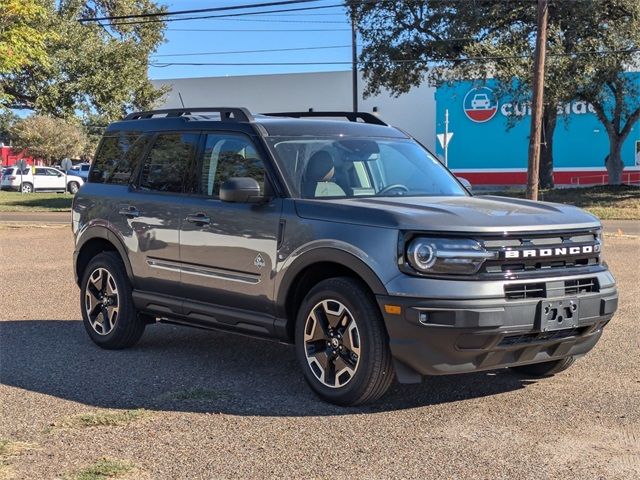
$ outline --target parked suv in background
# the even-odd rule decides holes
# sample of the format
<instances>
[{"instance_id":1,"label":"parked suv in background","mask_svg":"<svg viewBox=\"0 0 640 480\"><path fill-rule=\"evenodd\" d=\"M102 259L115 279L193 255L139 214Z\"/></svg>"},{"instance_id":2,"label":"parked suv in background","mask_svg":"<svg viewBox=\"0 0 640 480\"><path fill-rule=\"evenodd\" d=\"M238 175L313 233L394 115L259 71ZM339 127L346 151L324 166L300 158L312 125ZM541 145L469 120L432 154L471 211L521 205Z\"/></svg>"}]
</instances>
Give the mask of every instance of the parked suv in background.
<instances>
[{"instance_id":1,"label":"parked suv in background","mask_svg":"<svg viewBox=\"0 0 640 480\"><path fill-rule=\"evenodd\" d=\"M346 406L379 399L396 376L400 382L419 382L423 376L468 372L509 367L525 375L546 376L565 369L594 346L617 308L616 284L601 257L601 222L576 207L489 196L472 196L437 159L406 134L365 113L318 112L255 115L242 108L196 108L135 113L107 127L85 185L73 202L74 259L84 324L91 339L103 348L116 349L135 345L147 324L161 321L230 331L294 343L301 370L312 389L325 400Z\"/></svg>"},{"instance_id":2,"label":"parked suv in background","mask_svg":"<svg viewBox=\"0 0 640 480\"><path fill-rule=\"evenodd\" d=\"M22 176L18 167L11 167L6 170L2 176L1 185L1 190L8 190L21 191L24 193L30 193L39 191L60 192L68 191L74 195L85 182L81 177L73 175L66 175L62 172L54 168L48 167L37 167L28 166L22 172Z\"/></svg>"}]
</instances>

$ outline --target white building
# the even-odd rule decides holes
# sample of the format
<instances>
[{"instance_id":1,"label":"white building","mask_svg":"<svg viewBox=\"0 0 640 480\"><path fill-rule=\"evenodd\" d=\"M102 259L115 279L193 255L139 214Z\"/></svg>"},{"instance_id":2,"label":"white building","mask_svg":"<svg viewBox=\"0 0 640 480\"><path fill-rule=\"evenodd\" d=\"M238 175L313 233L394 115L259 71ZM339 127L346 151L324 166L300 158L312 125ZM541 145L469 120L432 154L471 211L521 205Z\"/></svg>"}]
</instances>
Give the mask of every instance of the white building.
<instances>
[{"instance_id":1,"label":"white building","mask_svg":"<svg viewBox=\"0 0 640 480\"><path fill-rule=\"evenodd\" d=\"M152 80L155 86L169 85L171 89L160 108L180 108L184 102L185 107L234 106L246 107L254 113L260 113L294 111L307 111L311 108L315 111L352 111L352 75L350 71L260 75ZM365 84L361 78L358 83L359 89L359 111L375 112L385 121L408 132L434 152L436 135L435 126L436 113L435 88L424 86L414 88L409 92L398 97L394 97L387 93L364 99L362 94Z\"/></svg>"}]
</instances>

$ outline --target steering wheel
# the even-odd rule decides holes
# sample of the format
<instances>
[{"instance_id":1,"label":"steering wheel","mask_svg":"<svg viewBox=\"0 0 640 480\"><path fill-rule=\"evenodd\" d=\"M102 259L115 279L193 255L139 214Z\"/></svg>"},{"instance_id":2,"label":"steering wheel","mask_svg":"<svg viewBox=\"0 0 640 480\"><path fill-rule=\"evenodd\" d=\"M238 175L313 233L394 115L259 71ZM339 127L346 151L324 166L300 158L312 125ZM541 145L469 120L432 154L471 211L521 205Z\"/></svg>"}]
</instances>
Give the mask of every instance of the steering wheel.
<instances>
[{"instance_id":1,"label":"steering wheel","mask_svg":"<svg viewBox=\"0 0 640 480\"><path fill-rule=\"evenodd\" d=\"M383 195L395 189L401 190L404 192L409 192L409 188L404 185L400 184L394 184L387 186L382 189L378 192L375 194L378 196Z\"/></svg>"}]
</instances>

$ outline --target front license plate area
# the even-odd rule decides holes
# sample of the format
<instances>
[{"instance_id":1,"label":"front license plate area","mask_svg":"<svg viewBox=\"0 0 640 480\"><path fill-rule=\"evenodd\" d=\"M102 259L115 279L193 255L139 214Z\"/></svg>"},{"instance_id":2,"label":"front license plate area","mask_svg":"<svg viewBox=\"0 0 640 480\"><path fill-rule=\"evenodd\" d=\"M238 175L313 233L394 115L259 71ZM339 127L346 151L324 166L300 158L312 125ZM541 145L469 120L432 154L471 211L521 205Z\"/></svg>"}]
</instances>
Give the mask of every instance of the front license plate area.
<instances>
[{"instance_id":1,"label":"front license plate area","mask_svg":"<svg viewBox=\"0 0 640 480\"><path fill-rule=\"evenodd\" d=\"M551 331L574 328L578 326L579 316L579 302L577 298L564 298L557 300L544 300L540 302L540 315L539 319L540 331L544 332Z\"/></svg>"}]
</instances>

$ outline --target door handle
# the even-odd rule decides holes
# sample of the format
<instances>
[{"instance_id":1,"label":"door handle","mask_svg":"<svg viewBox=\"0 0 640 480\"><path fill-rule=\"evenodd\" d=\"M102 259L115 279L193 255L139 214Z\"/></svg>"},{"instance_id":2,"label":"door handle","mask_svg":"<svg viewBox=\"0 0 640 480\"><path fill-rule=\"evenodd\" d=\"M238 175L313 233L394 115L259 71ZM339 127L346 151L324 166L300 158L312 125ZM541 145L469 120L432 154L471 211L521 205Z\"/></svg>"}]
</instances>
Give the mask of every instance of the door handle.
<instances>
[{"instance_id":1,"label":"door handle","mask_svg":"<svg viewBox=\"0 0 640 480\"><path fill-rule=\"evenodd\" d=\"M187 216L186 219L187 222L193 223L200 226L205 225L209 225L211 222L211 218L202 213L197 213L199 214L192 214Z\"/></svg>"},{"instance_id":2,"label":"door handle","mask_svg":"<svg viewBox=\"0 0 640 480\"><path fill-rule=\"evenodd\" d=\"M129 206L124 206L120 208L118 213L129 218L135 218L140 216L140 212L135 206L127 205Z\"/></svg>"}]
</instances>

